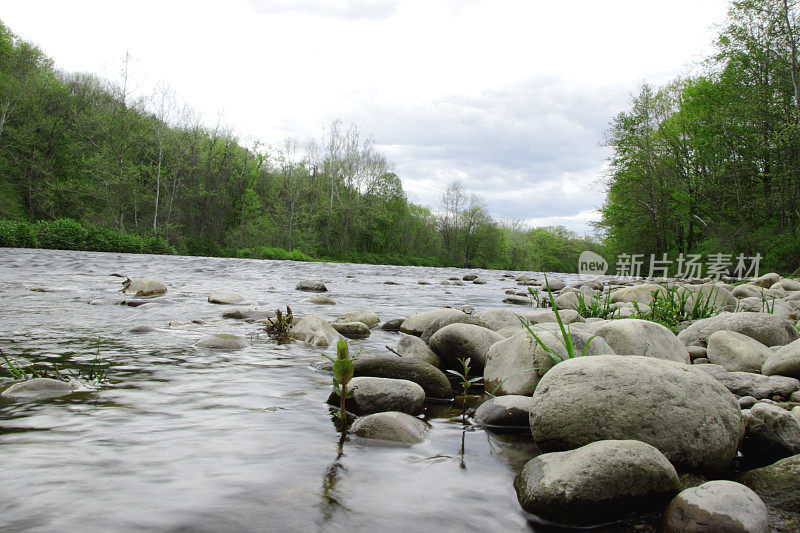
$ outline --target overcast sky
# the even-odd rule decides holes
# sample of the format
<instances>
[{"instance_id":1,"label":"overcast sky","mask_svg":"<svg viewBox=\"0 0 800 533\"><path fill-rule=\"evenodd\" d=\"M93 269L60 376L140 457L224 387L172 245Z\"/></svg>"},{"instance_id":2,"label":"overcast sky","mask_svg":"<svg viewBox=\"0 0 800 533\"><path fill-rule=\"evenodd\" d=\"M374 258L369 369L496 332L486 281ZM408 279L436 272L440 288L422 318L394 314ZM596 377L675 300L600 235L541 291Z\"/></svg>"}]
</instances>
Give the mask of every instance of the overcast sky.
<instances>
[{"instance_id":1,"label":"overcast sky","mask_svg":"<svg viewBox=\"0 0 800 533\"><path fill-rule=\"evenodd\" d=\"M271 0L47 1L2 1L2 21L25 40L35 42L66 71L92 72L109 79L118 79L123 55L131 53L130 74L139 92L147 93L161 80L172 86L180 101L193 107L213 126L219 117L240 135L277 145L284 137L320 138L332 121L355 122L397 166L407 192L415 202L435 208L448 180L460 178L467 192L482 195L495 218L521 218L535 225L561 224L580 233L590 232L589 226L604 198L600 180L608 153L600 144L608 124L644 80L657 84L691 72L694 64L710 51L716 25L724 21L728 0L481 1L463 0Z\"/></svg>"}]
</instances>

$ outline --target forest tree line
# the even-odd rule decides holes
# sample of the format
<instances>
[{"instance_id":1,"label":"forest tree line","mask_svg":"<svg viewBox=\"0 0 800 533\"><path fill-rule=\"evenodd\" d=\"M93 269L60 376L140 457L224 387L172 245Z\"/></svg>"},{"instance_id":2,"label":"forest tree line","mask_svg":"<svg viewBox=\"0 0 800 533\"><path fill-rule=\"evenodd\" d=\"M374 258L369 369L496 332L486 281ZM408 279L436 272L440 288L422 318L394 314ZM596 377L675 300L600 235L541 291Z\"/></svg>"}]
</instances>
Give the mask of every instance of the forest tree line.
<instances>
[{"instance_id":1,"label":"forest tree line","mask_svg":"<svg viewBox=\"0 0 800 533\"><path fill-rule=\"evenodd\" d=\"M790 274L800 268L800 70L798 63L800 9L798 0L737 0L730 3L728 18L715 41L715 53L703 61L699 75L677 79L662 87L643 86L632 99L630 109L615 116L606 139L613 152L607 183L607 195L598 227L611 251L648 254L713 253L764 255L762 266Z\"/></svg>"},{"instance_id":2,"label":"forest tree line","mask_svg":"<svg viewBox=\"0 0 800 533\"><path fill-rule=\"evenodd\" d=\"M20 222L37 224L43 240L58 246L57 234L81 233L61 236L64 246L97 249L91 236L103 234L103 244L111 239L100 227L139 237L159 237L181 254L250 257L283 257L279 250L294 251L294 256L373 263L471 266L512 269L575 270L580 251L598 244L559 227L532 229L493 220L479 196L467 195L458 180L448 184L436 211L409 202L395 168L356 127L334 122L323 137L301 145L295 138L276 146L242 144L234 132L222 126L207 127L190 107L179 107L169 89L160 86L150 98L134 96L125 58L116 83L92 75L61 72L39 48L21 39L0 22L0 221L0 245L36 245L36 226L20 226ZM132 249L150 249L135 239L116 239ZM88 227L84 232L71 223L46 224L66 218ZM4 229L16 231L16 237L2 238Z\"/></svg>"}]
</instances>

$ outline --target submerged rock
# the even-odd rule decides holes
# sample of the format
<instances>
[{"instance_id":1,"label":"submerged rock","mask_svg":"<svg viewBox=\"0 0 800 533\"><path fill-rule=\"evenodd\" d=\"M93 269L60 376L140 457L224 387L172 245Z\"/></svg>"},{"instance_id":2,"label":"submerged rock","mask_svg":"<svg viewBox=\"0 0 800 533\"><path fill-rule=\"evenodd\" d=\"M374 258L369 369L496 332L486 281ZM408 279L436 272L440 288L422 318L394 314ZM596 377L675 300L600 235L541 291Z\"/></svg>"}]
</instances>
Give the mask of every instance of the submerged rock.
<instances>
[{"instance_id":1,"label":"submerged rock","mask_svg":"<svg viewBox=\"0 0 800 533\"><path fill-rule=\"evenodd\" d=\"M5 389L0 395L7 398L30 399L38 400L58 397L68 395L74 392L78 387L71 383L49 378L34 378L22 382L16 383Z\"/></svg>"},{"instance_id":2,"label":"submerged rock","mask_svg":"<svg viewBox=\"0 0 800 533\"><path fill-rule=\"evenodd\" d=\"M294 324L289 332L289 336L316 346L326 347L342 338L338 332L327 322L319 316L310 315L300 320Z\"/></svg>"},{"instance_id":3,"label":"submerged rock","mask_svg":"<svg viewBox=\"0 0 800 533\"><path fill-rule=\"evenodd\" d=\"M353 391L353 397L346 400L346 409L359 415L363 415L387 411L398 411L410 414L417 414L421 412L425 401L425 393L421 386L416 383L407 380L376 377L355 377L350 381L349 389ZM335 390L328 399L328 404L339 405L339 396Z\"/></svg>"},{"instance_id":4,"label":"submerged rock","mask_svg":"<svg viewBox=\"0 0 800 533\"><path fill-rule=\"evenodd\" d=\"M321 305L336 305L336 301L329 297L321 295L314 295L304 301L311 303Z\"/></svg>"},{"instance_id":5,"label":"submerged rock","mask_svg":"<svg viewBox=\"0 0 800 533\"><path fill-rule=\"evenodd\" d=\"M255 309L243 308L236 308L232 309L229 309L223 312L221 316L222 318L254 321L257 320L263 320L276 317L275 312L271 311L263 311Z\"/></svg>"},{"instance_id":6,"label":"submerged rock","mask_svg":"<svg viewBox=\"0 0 800 533\"><path fill-rule=\"evenodd\" d=\"M133 279L128 286L124 288L122 292L139 297L163 294L167 292L167 287L162 282L147 278Z\"/></svg>"},{"instance_id":7,"label":"submerged rock","mask_svg":"<svg viewBox=\"0 0 800 533\"><path fill-rule=\"evenodd\" d=\"M599 355L592 357L580 357L560 363L544 375L533 394L530 422L534 443L544 452L575 448L597 440L616 439L634 439L649 443L659 449L677 467L698 472L717 472L727 469L733 460L744 431L742 414L734 396L720 383L694 367L680 363L638 356Z\"/></svg>"},{"instance_id":8,"label":"submerged rock","mask_svg":"<svg viewBox=\"0 0 800 533\"><path fill-rule=\"evenodd\" d=\"M403 318L392 319L387 321L379 327L381 330L390 331L399 331L401 325L405 319Z\"/></svg>"},{"instance_id":9,"label":"submerged rock","mask_svg":"<svg viewBox=\"0 0 800 533\"><path fill-rule=\"evenodd\" d=\"M338 316L335 322L339 323L360 322L364 324L368 327L372 327L378 324L380 320L377 314L373 312L364 310L360 310L343 314Z\"/></svg>"},{"instance_id":10,"label":"submerged rock","mask_svg":"<svg viewBox=\"0 0 800 533\"><path fill-rule=\"evenodd\" d=\"M295 289L300 291L315 292L327 292L327 288L323 282L319 281L306 280L302 280L297 284Z\"/></svg>"},{"instance_id":11,"label":"submerged rock","mask_svg":"<svg viewBox=\"0 0 800 533\"><path fill-rule=\"evenodd\" d=\"M241 304L245 302L245 298L237 294L229 293L223 293L211 292L208 298L209 303L225 305L237 305Z\"/></svg>"},{"instance_id":12,"label":"submerged rock","mask_svg":"<svg viewBox=\"0 0 800 533\"><path fill-rule=\"evenodd\" d=\"M527 511L546 519L575 524L595 524L636 511L646 511L658 508L679 492L679 479L675 469L666 457L654 446L635 440L606 440L591 443L571 451L542 454L529 461L515 480L515 487L520 504Z\"/></svg>"},{"instance_id":13,"label":"submerged rock","mask_svg":"<svg viewBox=\"0 0 800 533\"><path fill-rule=\"evenodd\" d=\"M666 533L707 533L712 531L730 533L766 533L770 532L769 515L766 505L756 493L744 485L729 480L714 480L682 491L671 501L664 513L661 532Z\"/></svg>"},{"instance_id":14,"label":"submerged rock","mask_svg":"<svg viewBox=\"0 0 800 533\"><path fill-rule=\"evenodd\" d=\"M475 419L476 423L482 426L498 428L529 428L529 416L531 405L531 397L527 396L513 395L506 395L492 398L480 405L475 413Z\"/></svg>"},{"instance_id":15,"label":"submerged rock","mask_svg":"<svg viewBox=\"0 0 800 533\"><path fill-rule=\"evenodd\" d=\"M368 337L370 334L370 328L365 324L361 322L333 322L331 325L338 333L352 339L359 339Z\"/></svg>"},{"instance_id":16,"label":"submerged rock","mask_svg":"<svg viewBox=\"0 0 800 533\"><path fill-rule=\"evenodd\" d=\"M230 351L240 350L248 346L247 341L243 338L235 335L225 334L214 334L199 341L195 344L198 347L217 350Z\"/></svg>"},{"instance_id":17,"label":"submerged rock","mask_svg":"<svg viewBox=\"0 0 800 533\"><path fill-rule=\"evenodd\" d=\"M424 441L430 432L427 424L419 419L403 412L389 411L371 414L357 419L350 429L351 433L360 438L402 445L413 445Z\"/></svg>"}]
</instances>

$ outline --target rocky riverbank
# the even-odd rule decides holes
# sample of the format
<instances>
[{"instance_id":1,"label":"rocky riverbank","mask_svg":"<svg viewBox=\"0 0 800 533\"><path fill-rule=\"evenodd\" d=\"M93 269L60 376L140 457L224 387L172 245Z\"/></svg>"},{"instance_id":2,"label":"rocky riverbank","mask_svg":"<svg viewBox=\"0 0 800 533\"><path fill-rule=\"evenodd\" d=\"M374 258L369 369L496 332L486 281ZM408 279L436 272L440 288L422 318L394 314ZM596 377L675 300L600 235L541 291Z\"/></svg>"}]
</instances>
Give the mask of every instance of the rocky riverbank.
<instances>
[{"instance_id":1,"label":"rocky riverbank","mask_svg":"<svg viewBox=\"0 0 800 533\"><path fill-rule=\"evenodd\" d=\"M520 505L532 521L592 525L646 515L666 531L694 531L709 520L725 525L725 531L796 531L800 510L800 370L800 282L770 274L744 284L714 282L650 284L608 279L569 284L551 277L547 283L525 274L486 280L473 275L440 281L456 291L487 284L496 291L498 307L434 308L407 316L385 316L350 304L331 320L328 313L295 315L288 333L295 342L322 349L346 337L354 346L379 331L395 338L385 353L364 352L356 361L348 410L352 415L351 438L355 445L386 444L413 447L431 438L432 428L425 414L433 405L450 402L464 406L464 424L481 432L526 432L539 450L509 482L515 486ZM38 401L88 391L84 381L43 377L5 382L1 396L10 402ZM206 301L219 307L220 318L250 324L255 333L275 321L274 310L246 304L255 297L235 294L236 287L220 287ZM123 304L142 310L155 309L181 287L144 278L127 281L119 297L89 300L92 305ZM281 303L332 309L339 305L322 280L297 282L295 299ZM251 338L216 332L196 341L196 349L235 353L249 347ZM463 399L461 384L448 370L461 370L464 358L470 358L470 378L482 378L483 394ZM676 316L660 314L668 298L678 298ZM321 357L315 367L320 376L330 371L330 363ZM154 334L149 326L131 326L131 333ZM692 317L699 301L704 308L703 318ZM438 280L420 280L419 285L436 285ZM201 326L202 321L187 321L184 326Z\"/></svg>"}]
</instances>

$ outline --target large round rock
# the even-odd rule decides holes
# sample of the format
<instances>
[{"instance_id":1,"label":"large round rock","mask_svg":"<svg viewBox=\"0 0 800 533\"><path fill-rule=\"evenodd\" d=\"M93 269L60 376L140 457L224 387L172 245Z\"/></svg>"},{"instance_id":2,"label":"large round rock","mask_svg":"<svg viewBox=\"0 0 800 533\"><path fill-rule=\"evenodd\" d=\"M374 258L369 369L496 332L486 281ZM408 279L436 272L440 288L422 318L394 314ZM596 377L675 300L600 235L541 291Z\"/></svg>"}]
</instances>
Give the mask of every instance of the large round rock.
<instances>
[{"instance_id":1,"label":"large round rock","mask_svg":"<svg viewBox=\"0 0 800 533\"><path fill-rule=\"evenodd\" d=\"M762 366L762 373L769 376L778 375L796 378L800 378L800 340L797 340L787 345L782 347L774 353L769 356Z\"/></svg>"},{"instance_id":2,"label":"large round rock","mask_svg":"<svg viewBox=\"0 0 800 533\"><path fill-rule=\"evenodd\" d=\"M707 346L708 339L714 333L721 330L734 331L750 337L767 346L782 346L800 338L800 333L791 321L768 313L744 312L722 313L716 316L697 321L678 334L678 338L687 346Z\"/></svg>"},{"instance_id":3,"label":"large round rock","mask_svg":"<svg viewBox=\"0 0 800 533\"><path fill-rule=\"evenodd\" d=\"M319 316L310 315L300 320L292 326L289 336L316 346L326 347L343 337L327 322Z\"/></svg>"},{"instance_id":4,"label":"large round rock","mask_svg":"<svg viewBox=\"0 0 800 533\"><path fill-rule=\"evenodd\" d=\"M800 453L800 422L788 411L778 406L764 403L757 403L750 409L743 412L746 425L745 437L742 443L742 451L747 459L751 459L764 464L789 456Z\"/></svg>"},{"instance_id":5,"label":"large round rock","mask_svg":"<svg viewBox=\"0 0 800 533\"><path fill-rule=\"evenodd\" d=\"M679 479L675 469L666 457L654 447L643 442L632 440L608 440L591 443L575 450L543 454L529 461L515 480L515 486L520 504L526 511L547 519L562 522L585 524L598 523L634 511L652 509L664 504L679 491Z\"/></svg>"},{"instance_id":6,"label":"large round rock","mask_svg":"<svg viewBox=\"0 0 800 533\"><path fill-rule=\"evenodd\" d=\"M518 333L491 346L488 352L484 373L485 390L498 395L512 394L517 395L531 395L540 379L555 364L553 359L527 330L523 330ZM614 353L603 339L573 328L570 334L576 353L582 353L588 342L587 355ZM531 327L541 342L556 352L559 360L568 356L561 333L538 326Z\"/></svg>"},{"instance_id":7,"label":"large round rock","mask_svg":"<svg viewBox=\"0 0 800 533\"><path fill-rule=\"evenodd\" d=\"M475 420L479 425L492 428L529 428L529 415L531 403L531 397L527 396L511 395L505 395L492 398L480 405L475 413Z\"/></svg>"},{"instance_id":8,"label":"large round rock","mask_svg":"<svg viewBox=\"0 0 800 533\"><path fill-rule=\"evenodd\" d=\"M762 468L755 469L747 472L741 476L740 481L755 491L767 505L773 508L796 513L800 513L800 469L800 455L794 455Z\"/></svg>"},{"instance_id":9,"label":"large round rock","mask_svg":"<svg viewBox=\"0 0 800 533\"><path fill-rule=\"evenodd\" d=\"M417 313L409 317L401 324L400 329L401 332L419 337L428 327L435 322L440 321L448 317L460 317L460 315L466 315L462 311L450 308L444 308Z\"/></svg>"},{"instance_id":10,"label":"large round rock","mask_svg":"<svg viewBox=\"0 0 800 533\"><path fill-rule=\"evenodd\" d=\"M594 441L610 439L636 439L652 444L668 457L673 464L684 469L706 472L716 472L729 468L744 432L744 422L735 397L720 383L705 373L680 363L638 356L601 355L594 357L580 357L563 362L552 368L540 381L533 396L530 418L533 440L543 452L575 448Z\"/></svg>"},{"instance_id":11,"label":"large round rock","mask_svg":"<svg viewBox=\"0 0 800 533\"><path fill-rule=\"evenodd\" d=\"M411 335L401 334L401 338L398 342L396 349L397 353L404 357L414 358L430 364L438 368L442 366L440 358L431 350L427 344L418 337Z\"/></svg>"},{"instance_id":12,"label":"large round rock","mask_svg":"<svg viewBox=\"0 0 800 533\"><path fill-rule=\"evenodd\" d=\"M485 366L487 354L492 345L503 340L503 336L492 330L477 325L457 323L446 326L434 333L428 342L429 346L442 360L446 366L455 367L459 364L457 358L471 358L471 366L477 370L482 370Z\"/></svg>"},{"instance_id":13,"label":"large round rock","mask_svg":"<svg viewBox=\"0 0 800 533\"><path fill-rule=\"evenodd\" d=\"M75 391L77 387L71 383L49 378L34 378L28 380L13 384L2 392L1 396L9 398L32 399L45 399L58 397L70 394Z\"/></svg>"},{"instance_id":14,"label":"large round rock","mask_svg":"<svg viewBox=\"0 0 800 533\"><path fill-rule=\"evenodd\" d=\"M711 363L722 365L729 371L738 371L760 373L764 363L773 353L768 347L746 335L732 331L717 331L708 338L707 357Z\"/></svg>"},{"instance_id":15,"label":"large round rock","mask_svg":"<svg viewBox=\"0 0 800 533\"><path fill-rule=\"evenodd\" d=\"M427 399L453 399L453 393L451 385L444 373L434 366L423 361L410 357L374 357L370 358L358 359L354 362L354 376L368 376L408 380L418 384L423 388Z\"/></svg>"},{"instance_id":16,"label":"large round rock","mask_svg":"<svg viewBox=\"0 0 800 533\"><path fill-rule=\"evenodd\" d=\"M422 411L425 399L425 393L421 386L416 383L406 380L375 377L355 377L350 381L349 390L353 390L353 396L346 401L346 408L356 414L363 415L386 411L397 411L412 414L417 414ZM339 406L339 395L334 391L329 398L328 403Z\"/></svg>"},{"instance_id":17,"label":"large round rock","mask_svg":"<svg viewBox=\"0 0 800 533\"><path fill-rule=\"evenodd\" d=\"M393 411L375 413L356 419L351 428L351 432L358 437L382 443L408 446L422 442L426 439L430 429L425 422L406 413Z\"/></svg>"},{"instance_id":18,"label":"large round rock","mask_svg":"<svg viewBox=\"0 0 800 533\"><path fill-rule=\"evenodd\" d=\"M662 528L662 533L766 533L770 532L768 511L764 503L754 491L741 484L726 480L714 480L682 491L671 501L664 514Z\"/></svg>"},{"instance_id":19,"label":"large round rock","mask_svg":"<svg viewBox=\"0 0 800 533\"><path fill-rule=\"evenodd\" d=\"M594 333L605 340L616 354L626 354L637 355L686 363L690 363L690 357L687 349L670 330L660 324L645 320L633 319L610 321L598 327Z\"/></svg>"}]
</instances>

